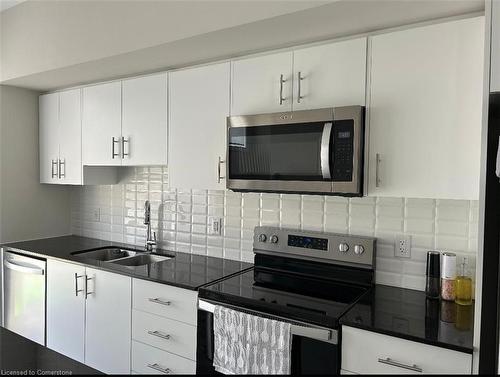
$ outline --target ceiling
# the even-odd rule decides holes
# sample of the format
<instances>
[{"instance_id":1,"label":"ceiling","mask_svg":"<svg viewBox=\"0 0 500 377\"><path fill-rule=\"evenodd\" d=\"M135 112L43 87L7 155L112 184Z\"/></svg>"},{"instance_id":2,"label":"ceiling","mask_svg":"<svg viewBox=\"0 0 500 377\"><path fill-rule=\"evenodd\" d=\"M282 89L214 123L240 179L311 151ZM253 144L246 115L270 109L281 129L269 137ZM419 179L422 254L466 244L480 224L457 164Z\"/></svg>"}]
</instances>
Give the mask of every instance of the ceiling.
<instances>
[{"instance_id":1,"label":"ceiling","mask_svg":"<svg viewBox=\"0 0 500 377\"><path fill-rule=\"evenodd\" d=\"M484 12L484 0L358 0L324 1L247 1L243 0L223 1L120 1L35 1L31 0L0 13L0 83L45 91L185 66L314 41L368 32L433 19L480 12Z\"/></svg>"},{"instance_id":2,"label":"ceiling","mask_svg":"<svg viewBox=\"0 0 500 377\"><path fill-rule=\"evenodd\" d=\"M0 12L1 12L14 6L17 5L26 0L0 0Z\"/></svg>"}]
</instances>

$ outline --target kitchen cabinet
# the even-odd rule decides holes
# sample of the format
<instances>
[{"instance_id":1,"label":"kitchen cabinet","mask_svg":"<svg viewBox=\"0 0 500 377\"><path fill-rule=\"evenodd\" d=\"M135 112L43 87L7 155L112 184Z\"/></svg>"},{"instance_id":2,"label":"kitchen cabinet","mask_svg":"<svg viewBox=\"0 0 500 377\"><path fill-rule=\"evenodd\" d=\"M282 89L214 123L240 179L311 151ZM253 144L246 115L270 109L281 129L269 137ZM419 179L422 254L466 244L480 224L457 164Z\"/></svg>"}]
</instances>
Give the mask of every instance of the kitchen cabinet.
<instances>
[{"instance_id":1,"label":"kitchen cabinet","mask_svg":"<svg viewBox=\"0 0 500 377\"><path fill-rule=\"evenodd\" d=\"M87 268L88 289L87 293L86 313L85 360L86 364L107 374L130 374L131 322L131 278L125 276L90 268Z\"/></svg>"},{"instance_id":2,"label":"kitchen cabinet","mask_svg":"<svg viewBox=\"0 0 500 377\"><path fill-rule=\"evenodd\" d=\"M288 111L292 110L292 86L293 74L292 70L293 60L293 52L285 52L281 53L261 56L232 61L231 98L231 115L242 115Z\"/></svg>"},{"instance_id":3,"label":"kitchen cabinet","mask_svg":"<svg viewBox=\"0 0 500 377\"><path fill-rule=\"evenodd\" d=\"M472 355L456 351L416 342L376 333L347 326L342 326L342 355L341 366L343 371L357 374L471 374L472 360Z\"/></svg>"},{"instance_id":4,"label":"kitchen cabinet","mask_svg":"<svg viewBox=\"0 0 500 377\"><path fill-rule=\"evenodd\" d=\"M225 188L225 166L224 161L226 153L226 118L229 114L230 108L230 63L222 63L173 72L169 74L169 130L170 137L169 150L169 183L171 187L186 189L209 189L216 190ZM196 111L191 110L196 106Z\"/></svg>"},{"instance_id":5,"label":"kitchen cabinet","mask_svg":"<svg viewBox=\"0 0 500 377\"><path fill-rule=\"evenodd\" d=\"M70 263L56 261L49 259L47 263L47 346L59 352L105 373L118 374L130 374L131 321L131 278L125 276L94 269Z\"/></svg>"},{"instance_id":6,"label":"kitchen cabinet","mask_svg":"<svg viewBox=\"0 0 500 377\"><path fill-rule=\"evenodd\" d=\"M141 77L91 86L83 89L83 164L91 166L120 166L163 165L167 163L167 99L166 72L161 74Z\"/></svg>"},{"instance_id":7,"label":"kitchen cabinet","mask_svg":"<svg viewBox=\"0 0 500 377\"><path fill-rule=\"evenodd\" d=\"M167 73L160 74L124 80L122 84L123 117L122 122L122 165L126 166L149 165L163 165L167 163Z\"/></svg>"},{"instance_id":8,"label":"kitchen cabinet","mask_svg":"<svg viewBox=\"0 0 500 377\"><path fill-rule=\"evenodd\" d=\"M78 265L47 259L47 347L80 362L84 363L85 325L85 294L84 290L85 278L85 267Z\"/></svg>"},{"instance_id":9,"label":"kitchen cabinet","mask_svg":"<svg viewBox=\"0 0 500 377\"><path fill-rule=\"evenodd\" d=\"M491 15L491 48L490 81L490 92L500 92L500 3L497 1L491 1L492 10Z\"/></svg>"},{"instance_id":10,"label":"kitchen cabinet","mask_svg":"<svg viewBox=\"0 0 500 377\"><path fill-rule=\"evenodd\" d=\"M83 107L82 143L83 153L83 165L96 165L121 166L121 114L122 110L121 105L121 82L117 81L83 88L83 99L82 103Z\"/></svg>"},{"instance_id":11,"label":"kitchen cabinet","mask_svg":"<svg viewBox=\"0 0 500 377\"><path fill-rule=\"evenodd\" d=\"M39 97L39 126L40 158L40 183L71 184L82 184L81 135L81 89L75 89L66 91L43 95Z\"/></svg>"},{"instance_id":12,"label":"kitchen cabinet","mask_svg":"<svg viewBox=\"0 0 500 377\"><path fill-rule=\"evenodd\" d=\"M482 108L484 17L475 17L378 35L371 38L371 86L369 114L368 194L374 196L407 197L478 200L479 194L480 148Z\"/></svg>"},{"instance_id":13,"label":"kitchen cabinet","mask_svg":"<svg viewBox=\"0 0 500 377\"><path fill-rule=\"evenodd\" d=\"M293 80L294 87L293 104L293 110L304 110L321 108L360 105L365 106L366 78L366 60L367 38L358 38L349 40L301 49L293 51L293 65L294 69Z\"/></svg>"}]
</instances>

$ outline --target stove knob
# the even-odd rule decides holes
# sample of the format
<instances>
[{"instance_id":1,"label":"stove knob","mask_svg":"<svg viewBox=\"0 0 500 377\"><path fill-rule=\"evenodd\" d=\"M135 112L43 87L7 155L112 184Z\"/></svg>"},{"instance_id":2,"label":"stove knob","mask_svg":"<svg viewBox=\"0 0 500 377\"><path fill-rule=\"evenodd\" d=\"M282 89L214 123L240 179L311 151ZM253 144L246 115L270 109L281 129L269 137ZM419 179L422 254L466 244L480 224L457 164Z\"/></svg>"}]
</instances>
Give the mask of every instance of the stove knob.
<instances>
[{"instance_id":1,"label":"stove knob","mask_svg":"<svg viewBox=\"0 0 500 377\"><path fill-rule=\"evenodd\" d=\"M259 242L266 242L267 238L265 234L260 234L258 237Z\"/></svg>"},{"instance_id":2,"label":"stove knob","mask_svg":"<svg viewBox=\"0 0 500 377\"><path fill-rule=\"evenodd\" d=\"M349 245L346 243L340 243L338 248L339 250L339 252L346 253L347 253L349 249Z\"/></svg>"},{"instance_id":3,"label":"stove knob","mask_svg":"<svg viewBox=\"0 0 500 377\"><path fill-rule=\"evenodd\" d=\"M360 255L364 253L364 247L361 245L355 245L354 248L354 252L356 255Z\"/></svg>"},{"instance_id":4,"label":"stove knob","mask_svg":"<svg viewBox=\"0 0 500 377\"><path fill-rule=\"evenodd\" d=\"M272 235L270 238L270 242L274 244L276 244L278 241L278 236L276 235Z\"/></svg>"}]
</instances>

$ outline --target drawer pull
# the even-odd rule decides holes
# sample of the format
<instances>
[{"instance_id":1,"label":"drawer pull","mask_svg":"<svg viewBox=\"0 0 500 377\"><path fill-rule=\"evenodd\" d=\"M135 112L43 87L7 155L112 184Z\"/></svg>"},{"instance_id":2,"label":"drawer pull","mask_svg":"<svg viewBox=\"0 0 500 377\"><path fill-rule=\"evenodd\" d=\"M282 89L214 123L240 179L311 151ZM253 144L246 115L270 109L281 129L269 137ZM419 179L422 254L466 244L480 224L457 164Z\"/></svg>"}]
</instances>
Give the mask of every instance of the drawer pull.
<instances>
[{"instance_id":1,"label":"drawer pull","mask_svg":"<svg viewBox=\"0 0 500 377\"><path fill-rule=\"evenodd\" d=\"M171 302L169 301L165 301L159 298L149 298L148 300L151 302L167 306L170 306L171 304Z\"/></svg>"},{"instance_id":2,"label":"drawer pull","mask_svg":"<svg viewBox=\"0 0 500 377\"><path fill-rule=\"evenodd\" d=\"M418 367L416 364L410 365L404 364L393 360L389 358L384 359L378 358L378 362L381 363L401 368L421 373L423 372L422 368Z\"/></svg>"},{"instance_id":3,"label":"drawer pull","mask_svg":"<svg viewBox=\"0 0 500 377\"><path fill-rule=\"evenodd\" d=\"M154 330L156 331L147 331L148 334L154 336L167 340L170 339L170 335L168 334L166 334L160 331Z\"/></svg>"},{"instance_id":4,"label":"drawer pull","mask_svg":"<svg viewBox=\"0 0 500 377\"><path fill-rule=\"evenodd\" d=\"M168 368L165 368L156 363L152 363L154 364L147 364L148 367L157 371L161 372L165 374L170 374L171 372L172 371Z\"/></svg>"}]
</instances>

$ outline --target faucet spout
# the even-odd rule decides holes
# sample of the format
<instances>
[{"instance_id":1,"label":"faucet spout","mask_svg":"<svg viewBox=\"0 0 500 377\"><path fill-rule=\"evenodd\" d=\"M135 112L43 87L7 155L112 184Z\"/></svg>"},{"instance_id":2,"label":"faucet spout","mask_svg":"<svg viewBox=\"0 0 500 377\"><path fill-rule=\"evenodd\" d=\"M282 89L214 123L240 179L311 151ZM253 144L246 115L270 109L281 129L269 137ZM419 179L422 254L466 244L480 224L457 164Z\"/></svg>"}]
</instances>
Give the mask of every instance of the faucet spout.
<instances>
[{"instance_id":1,"label":"faucet spout","mask_svg":"<svg viewBox=\"0 0 500 377\"><path fill-rule=\"evenodd\" d=\"M144 224L147 225L147 229L145 249L148 251L152 251L156 246L156 233L152 232L151 225L151 208L149 200L145 200L144 212Z\"/></svg>"}]
</instances>

